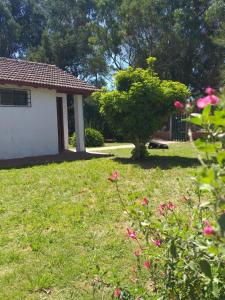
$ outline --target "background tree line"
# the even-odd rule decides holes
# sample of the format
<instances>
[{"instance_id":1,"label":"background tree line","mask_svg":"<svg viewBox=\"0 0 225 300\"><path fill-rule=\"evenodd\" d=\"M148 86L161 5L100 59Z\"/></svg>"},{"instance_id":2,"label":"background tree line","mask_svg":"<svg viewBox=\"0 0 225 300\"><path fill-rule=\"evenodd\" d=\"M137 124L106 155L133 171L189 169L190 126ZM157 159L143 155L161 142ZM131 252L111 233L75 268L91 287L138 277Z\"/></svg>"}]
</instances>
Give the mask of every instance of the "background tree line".
<instances>
[{"instance_id":1,"label":"background tree line","mask_svg":"<svg viewBox=\"0 0 225 300\"><path fill-rule=\"evenodd\" d=\"M0 56L13 57L17 56L43 62L52 63L71 72L75 75L101 86L110 80L112 72L128 66L139 67L146 67L146 59L150 56L157 57L156 70L162 79L178 80L196 90L209 84L214 85L219 85L224 64L225 36L225 5L224 0L85 0L0 0Z\"/></svg>"},{"instance_id":2,"label":"background tree line","mask_svg":"<svg viewBox=\"0 0 225 300\"><path fill-rule=\"evenodd\" d=\"M216 87L221 86L224 81L225 25L225 0L85 0L0 0L0 56L9 57L17 57L54 64L100 87L111 84L113 73L129 66L147 68L146 59L150 56L157 57L157 62L155 68L161 79L180 81L190 87L194 93L199 94L203 88L209 84ZM87 108L85 112L88 122L92 122L91 126L109 132L99 114L97 104L92 102L86 104Z\"/></svg>"}]
</instances>

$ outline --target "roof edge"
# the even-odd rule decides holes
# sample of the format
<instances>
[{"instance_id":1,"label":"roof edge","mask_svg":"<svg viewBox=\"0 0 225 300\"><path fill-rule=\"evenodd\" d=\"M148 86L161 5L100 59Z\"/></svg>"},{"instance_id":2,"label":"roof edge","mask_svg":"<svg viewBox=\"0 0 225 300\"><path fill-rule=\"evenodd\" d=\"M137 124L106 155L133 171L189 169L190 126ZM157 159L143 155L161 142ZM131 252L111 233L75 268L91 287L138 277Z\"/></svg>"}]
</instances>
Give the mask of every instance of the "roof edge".
<instances>
[{"instance_id":1,"label":"roof edge","mask_svg":"<svg viewBox=\"0 0 225 300\"><path fill-rule=\"evenodd\" d=\"M88 96L95 92L99 90L98 88L92 88L94 89L88 88L89 89L81 88L75 88L57 85L46 84L40 83L33 83L25 81L17 80L4 79L0 79L0 84L15 84L19 86L27 86L35 88L44 88L54 90L61 93L72 93L70 94L78 93L85 96Z\"/></svg>"}]
</instances>

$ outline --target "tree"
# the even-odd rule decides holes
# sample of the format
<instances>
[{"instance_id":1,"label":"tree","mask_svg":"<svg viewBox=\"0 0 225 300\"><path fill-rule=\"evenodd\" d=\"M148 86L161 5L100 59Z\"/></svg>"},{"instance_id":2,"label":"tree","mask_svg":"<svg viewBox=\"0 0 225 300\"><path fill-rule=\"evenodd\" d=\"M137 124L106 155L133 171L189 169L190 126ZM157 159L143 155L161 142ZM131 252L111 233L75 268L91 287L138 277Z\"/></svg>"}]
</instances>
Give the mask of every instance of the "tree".
<instances>
[{"instance_id":1,"label":"tree","mask_svg":"<svg viewBox=\"0 0 225 300\"><path fill-rule=\"evenodd\" d=\"M99 99L101 110L107 121L114 131L130 140L135 145L135 149L132 156L136 159L143 158L146 153L146 143L158 129L160 129L170 113L174 108L173 104L175 99L178 99L183 102L190 94L188 89L185 85L178 82L170 81L161 81L153 69L154 58L148 58L148 68L146 69L129 67L127 70L118 71L115 77L116 90L108 92L98 92L93 96Z\"/></svg>"},{"instance_id":2,"label":"tree","mask_svg":"<svg viewBox=\"0 0 225 300\"><path fill-rule=\"evenodd\" d=\"M0 4L0 56L9 57L17 50L17 45L19 34L20 28L19 26L14 19L10 10L8 3L5 1L1 1Z\"/></svg>"},{"instance_id":3,"label":"tree","mask_svg":"<svg viewBox=\"0 0 225 300\"><path fill-rule=\"evenodd\" d=\"M180 81L198 91L203 87L209 85L219 86L221 69L224 65L224 54L225 44L216 42L219 38L224 40L225 5L223 0L121 0L11 0L0 0L0 55L10 57L20 57L42 62L52 63L100 87L105 85L111 78L112 71L124 69L129 66L145 68L147 56L157 56L156 70L162 79L167 79Z\"/></svg>"},{"instance_id":4,"label":"tree","mask_svg":"<svg viewBox=\"0 0 225 300\"><path fill-rule=\"evenodd\" d=\"M22 56L27 56L27 50L31 47L38 47L41 42L41 38L47 23L46 16L44 8L44 0L20 0L18 1L12 0L11 2L12 10L17 1L19 3L16 8L17 12L14 17L16 21L20 26L20 36L19 41L20 51Z\"/></svg>"},{"instance_id":5,"label":"tree","mask_svg":"<svg viewBox=\"0 0 225 300\"><path fill-rule=\"evenodd\" d=\"M79 1L67 0L63 1L59 0L53 1L47 0L45 5L48 22L42 37L39 47L34 47L29 50L29 59L48 63L52 63L83 79L85 79L97 86L101 86L105 84L104 77L108 75L108 68L101 45L97 44L93 31L95 16L95 0L77 0Z\"/></svg>"},{"instance_id":6,"label":"tree","mask_svg":"<svg viewBox=\"0 0 225 300\"><path fill-rule=\"evenodd\" d=\"M157 57L156 69L162 79L178 80L197 90L210 84L216 86L219 81L220 66L224 63L224 47L215 43L214 38L221 26L221 23L224 18L224 0L204 0L200 1L192 0L121 0L117 1L113 0L97 1L98 7L97 13L98 17L98 29L97 34L102 45L104 45L108 59L113 65L118 70L127 65L137 67L146 67L146 60L148 56L153 56ZM212 18L212 22L209 22L208 15L212 9L215 13Z\"/></svg>"},{"instance_id":7,"label":"tree","mask_svg":"<svg viewBox=\"0 0 225 300\"><path fill-rule=\"evenodd\" d=\"M214 0L212 4L208 10L206 15L206 19L207 23L211 26L215 25L215 23L218 29L215 34L212 41L222 49L225 49L225 2L222 0ZM225 83L225 65L224 61L223 61L220 66L220 76L219 81L222 87Z\"/></svg>"},{"instance_id":8,"label":"tree","mask_svg":"<svg viewBox=\"0 0 225 300\"><path fill-rule=\"evenodd\" d=\"M43 7L43 0L2 0L0 3L0 56L10 57L17 56L25 57L27 53L27 49L30 47L37 47L40 43L42 33L46 24L45 14Z\"/></svg>"}]
</instances>

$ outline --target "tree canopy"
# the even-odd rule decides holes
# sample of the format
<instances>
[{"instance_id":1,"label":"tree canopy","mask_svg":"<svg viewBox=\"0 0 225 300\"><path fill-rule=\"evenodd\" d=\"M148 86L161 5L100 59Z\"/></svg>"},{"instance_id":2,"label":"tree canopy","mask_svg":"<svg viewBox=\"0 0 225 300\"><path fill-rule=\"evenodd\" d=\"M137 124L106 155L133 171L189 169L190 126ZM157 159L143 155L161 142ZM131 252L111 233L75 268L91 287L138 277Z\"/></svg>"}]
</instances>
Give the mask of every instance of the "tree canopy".
<instances>
[{"instance_id":1,"label":"tree canopy","mask_svg":"<svg viewBox=\"0 0 225 300\"><path fill-rule=\"evenodd\" d=\"M156 69L162 79L176 80L182 82L196 90L209 84L219 86L221 78L221 70L224 65L224 53L225 45L224 41L225 5L224 0L173 0L68 0L0 0L0 56L13 57L20 57L55 64L74 74L99 86L103 86L110 80L112 73L130 66L146 68L146 59L151 55L157 57Z\"/></svg>"},{"instance_id":2,"label":"tree canopy","mask_svg":"<svg viewBox=\"0 0 225 300\"><path fill-rule=\"evenodd\" d=\"M101 111L105 117L108 123L116 133L121 135L131 142L135 145L134 158L142 158L146 153L145 145L157 130L159 130L167 119L169 115L174 109L174 102L176 98L183 101L191 95L187 87L183 84L178 82L172 81L161 80L153 70L153 63L155 59L151 57L148 60L148 69L129 67L125 70L118 71L115 76L115 80L116 90L112 91L105 91L105 90L95 93L94 97L98 99L100 103Z\"/></svg>"},{"instance_id":3,"label":"tree canopy","mask_svg":"<svg viewBox=\"0 0 225 300\"><path fill-rule=\"evenodd\" d=\"M31 47L36 47L40 44L43 31L46 26L46 16L44 12L43 1L41 0L0 0L0 56L11 57L15 56L19 56L23 57L27 55L27 50Z\"/></svg>"}]
</instances>

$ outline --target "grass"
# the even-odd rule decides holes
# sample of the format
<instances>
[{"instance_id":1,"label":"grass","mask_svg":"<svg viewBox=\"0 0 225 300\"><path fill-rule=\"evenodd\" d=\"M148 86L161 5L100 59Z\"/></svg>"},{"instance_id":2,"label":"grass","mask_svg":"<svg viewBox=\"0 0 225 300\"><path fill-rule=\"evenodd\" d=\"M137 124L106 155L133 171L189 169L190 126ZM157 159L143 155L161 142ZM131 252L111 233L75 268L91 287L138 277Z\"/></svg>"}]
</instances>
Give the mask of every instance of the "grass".
<instances>
[{"instance_id":1,"label":"grass","mask_svg":"<svg viewBox=\"0 0 225 300\"><path fill-rule=\"evenodd\" d=\"M170 150L151 150L151 156L147 161L135 163L129 159L130 149L108 151L117 155L113 158L94 159L87 161L79 161L20 169L4 170L0 171L0 292L0 299L9 300L34 299L111 299L107 290L103 296L102 291L94 298L92 294L92 281L98 275L108 271L104 276L106 281L116 278L129 282L130 278L130 270L134 260L131 250L131 243L125 239L125 233L128 221L119 204L114 187L107 179L112 170L119 170L121 174L120 186L123 197L127 202L147 195L154 205L167 200L179 201L181 196L186 193L187 185L194 174L198 165L196 158L189 143L179 143L170 146Z\"/></svg>"}]
</instances>

